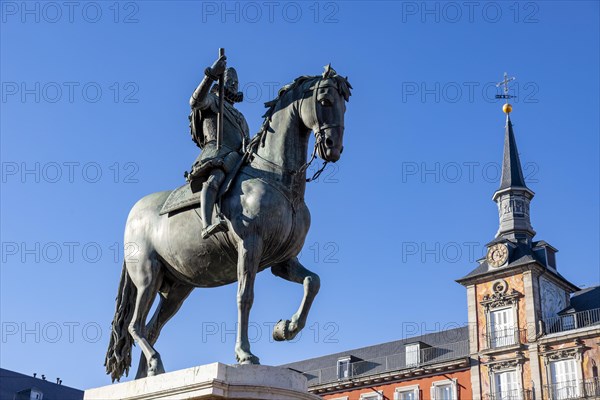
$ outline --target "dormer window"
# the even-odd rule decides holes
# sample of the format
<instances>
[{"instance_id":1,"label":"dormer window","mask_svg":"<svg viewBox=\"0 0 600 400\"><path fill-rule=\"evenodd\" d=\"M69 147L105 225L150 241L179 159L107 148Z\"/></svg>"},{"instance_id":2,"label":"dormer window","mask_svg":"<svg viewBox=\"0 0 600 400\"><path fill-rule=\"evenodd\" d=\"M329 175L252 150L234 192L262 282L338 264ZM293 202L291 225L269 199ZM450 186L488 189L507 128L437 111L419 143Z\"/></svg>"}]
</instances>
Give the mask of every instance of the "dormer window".
<instances>
[{"instance_id":1,"label":"dormer window","mask_svg":"<svg viewBox=\"0 0 600 400\"><path fill-rule=\"evenodd\" d=\"M14 397L15 400L43 400L43 392L39 389L34 387L34 388L27 389L17 392Z\"/></svg>"},{"instance_id":2,"label":"dormer window","mask_svg":"<svg viewBox=\"0 0 600 400\"><path fill-rule=\"evenodd\" d=\"M407 367L419 365L420 361L420 354L421 346L419 342L415 343L406 344L405 349L406 365Z\"/></svg>"},{"instance_id":3,"label":"dormer window","mask_svg":"<svg viewBox=\"0 0 600 400\"><path fill-rule=\"evenodd\" d=\"M351 357L346 357L338 359L337 364L337 374L338 380L347 379L349 379L351 376L350 366L351 362Z\"/></svg>"},{"instance_id":4,"label":"dormer window","mask_svg":"<svg viewBox=\"0 0 600 400\"><path fill-rule=\"evenodd\" d=\"M549 268L555 271L557 270L556 255L557 250L553 247L544 241L541 241L534 243L535 246L533 250L541 261Z\"/></svg>"}]
</instances>

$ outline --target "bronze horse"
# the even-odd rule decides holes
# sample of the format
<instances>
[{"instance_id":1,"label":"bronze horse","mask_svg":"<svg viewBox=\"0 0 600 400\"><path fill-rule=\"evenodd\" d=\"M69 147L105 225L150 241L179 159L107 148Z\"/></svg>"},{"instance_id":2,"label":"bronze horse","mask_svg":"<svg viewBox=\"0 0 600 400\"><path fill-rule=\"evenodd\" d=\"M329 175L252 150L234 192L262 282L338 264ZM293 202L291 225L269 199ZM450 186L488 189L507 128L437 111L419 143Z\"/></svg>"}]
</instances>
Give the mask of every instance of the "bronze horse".
<instances>
[{"instance_id":1,"label":"bronze horse","mask_svg":"<svg viewBox=\"0 0 600 400\"><path fill-rule=\"evenodd\" d=\"M159 353L153 348L163 326L179 309L192 290L197 287L218 287L238 281L238 319L235 352L239 364L258 364L260 359L251 353L248 332L249 313L253 303L255 275L269 267L274 275L304 285L304 295L298 310L289 320L282 320L274 327L273 336L276 340L292 340L305 325L310 307L320 287L319 277L300 264L297 257L303 246L310 224L310 213L304 201L306 178L308 142L311 130L316 134L315 147L311 160L317 155L325 161L338 161L343 149L344 116L351 89L349 82L328 66L322 76L302 76L280 89L278 97L266 104L268 108L261 131L250 144L247 159L223 196L220 210L227 220L229 230L203 240L200 235L202 223L196 207L160 216L161 208L171 191L149 194L136 203L128 216L124 238L126 249L134 243L135 251L125 257L119 286L110 342L105 361L106 370L113 381L128 373L131 365L131 351L134 340L139 344L142 353L136 379L163 373L164 369ZM146 319L157 293L161 296L158 306L147 326Z\"/></svg>"}]
</instances>

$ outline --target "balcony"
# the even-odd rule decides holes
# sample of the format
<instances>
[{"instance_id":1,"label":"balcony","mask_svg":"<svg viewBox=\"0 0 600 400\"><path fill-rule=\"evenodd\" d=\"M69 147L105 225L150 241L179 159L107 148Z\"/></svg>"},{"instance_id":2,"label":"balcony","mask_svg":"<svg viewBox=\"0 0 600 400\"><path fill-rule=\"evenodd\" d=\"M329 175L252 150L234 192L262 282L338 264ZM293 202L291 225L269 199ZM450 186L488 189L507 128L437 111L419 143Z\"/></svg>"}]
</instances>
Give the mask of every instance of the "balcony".
<instances>
[{"instance_id":1,"label":"balcony","mask_svg":"<svg viewBox=\"0 0 600 400\"><path fill-rule=\"evenodd\" d=\"M568 400L579 399L600 398L600 385L598 377L582 381L584 380L576 380L552 384L544 386L545 395L544 397L550 400Z\"/></svg>"},{"instance_id":2,"label":"balcony","mask_svg":"<svg viewBox=\"0 0 600 400\"><path fill-rule=\"evenodd\" d=\"M505 391L500 393L488 394L485 396L487 400L533 400L534 396L532 390L526 389L521 389L517 390Z\"/></svg>"},{"instance_id":3,"label":"balcony","mask_svg":"<svg viewBox=\"0 0 600 400\"><path fill-rule=\"evenodd\" d=\"M519 345L527 340L525 338L526 332L524 329L512 328L506 329L496 329L488 331L483 334L487 348L488 349L496 349L506 347Z\"/></svg>"},{"instance_id":4,"label":"balcony","mask_svg":"<svg viewBox=\"0 0 600 400\"><path fill-rule=\"evenodd\" d=\"M353 362L349 364L347 368L341 369L335 366L304 372L304 374L307 378L309 387L337 382L341 383L357 379L361 379L381 374L385 374L403 370L408 371L423 369L423 374L427 368L426 366L459 359L468 356L469 352L469 341L461 341L447 344L442 347L431 347L420 350L417 357L411 352L407 358L406 352L372 359Z\"/></svg>"},{"instance_id":5,"label":"balcony","mask_svg":"<svg viewBox=\"0 0 600 400\"><path fill-rule=\"evenodd\" d=\"M544 320L544 333L549 334L568 331L585 327L597 325L600 328L600 308L583 311L571 314L548 318Z\"/></svg>"}]
</instances>

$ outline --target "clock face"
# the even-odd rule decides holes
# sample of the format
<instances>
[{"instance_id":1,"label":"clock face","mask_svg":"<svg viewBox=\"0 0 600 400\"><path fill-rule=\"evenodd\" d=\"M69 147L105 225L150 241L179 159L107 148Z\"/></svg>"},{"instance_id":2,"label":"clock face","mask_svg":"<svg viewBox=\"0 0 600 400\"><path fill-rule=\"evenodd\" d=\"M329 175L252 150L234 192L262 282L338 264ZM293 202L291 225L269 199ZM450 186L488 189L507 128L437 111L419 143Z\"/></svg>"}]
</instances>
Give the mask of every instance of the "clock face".
<instances>
[{"instance_id":1,"label":"clock face","mask_svg":"<svg viewBox=\"0 0 600 400\"><path fill-rule=\"evenodd\" d=\"M487 259L488 263L493 267L498 267L502 265L507 261L508 257L508 249L506 245L501 243L497 243L489 248L487 254Z\"/></svg>"}]
</instances>

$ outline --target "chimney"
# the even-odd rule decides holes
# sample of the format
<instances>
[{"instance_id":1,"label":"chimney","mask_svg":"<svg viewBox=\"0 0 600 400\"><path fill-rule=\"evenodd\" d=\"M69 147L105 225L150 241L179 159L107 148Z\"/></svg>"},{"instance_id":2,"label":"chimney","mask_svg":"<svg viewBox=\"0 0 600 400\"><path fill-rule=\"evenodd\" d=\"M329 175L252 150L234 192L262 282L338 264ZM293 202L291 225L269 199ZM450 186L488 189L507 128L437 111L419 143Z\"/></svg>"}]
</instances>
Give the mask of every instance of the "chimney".
<instances>
[{"instance_id":1,"label":"chimney","mask_svg":"<svg viewBox=\"0 0 600 400\"><path fill-rule=\"evenodd\" d=\"M36 379L37 373L34 372L33 375L34 379L35 377Z\"/></svg>"},{"instance_id":2,"label":"chimney","mask_svg":"<svg viewBox=\"0 0 600 400\"><path fill-rule=\"evenodd\" d=\"M46 376L43 374L41 376L43 381L44 380L45 381L46 380Z\"/></svg>"}]
</instances>

